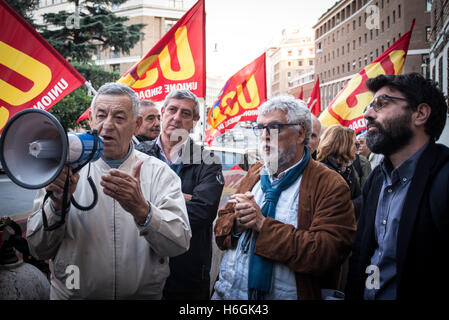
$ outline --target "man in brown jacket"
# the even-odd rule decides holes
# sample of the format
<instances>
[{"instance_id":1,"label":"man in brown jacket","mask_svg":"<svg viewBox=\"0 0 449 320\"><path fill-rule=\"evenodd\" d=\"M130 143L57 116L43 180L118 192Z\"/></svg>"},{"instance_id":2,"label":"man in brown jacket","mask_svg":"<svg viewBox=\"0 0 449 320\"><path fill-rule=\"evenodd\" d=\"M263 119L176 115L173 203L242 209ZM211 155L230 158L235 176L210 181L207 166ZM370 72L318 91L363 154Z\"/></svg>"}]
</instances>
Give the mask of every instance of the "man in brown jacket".
<instances>
[{"instance_id":1,"label":"man in brown jacket","mask_svg":"<svg viewBox=\"0 0 449 320\"><path fill-rule=\"evenodd\" d=\"M355 235L356 225L353 206L350 199L350 191L344 180L335 172L323 166L311 158L309 149L305 147L311 135L311 115L304 103L289 96L280 96L269 100L260 107L258 119L254 131L259 137L260 151L265 164L257 163L252 166L235 194L224 208L220 209L215 228L216 242L220 249L227 250L223 258L220 268L219 278L215 285L213 299L322 299L322 289L337 288L339 276L340 266L349 253Z\"/></svg>"}]
</instances>

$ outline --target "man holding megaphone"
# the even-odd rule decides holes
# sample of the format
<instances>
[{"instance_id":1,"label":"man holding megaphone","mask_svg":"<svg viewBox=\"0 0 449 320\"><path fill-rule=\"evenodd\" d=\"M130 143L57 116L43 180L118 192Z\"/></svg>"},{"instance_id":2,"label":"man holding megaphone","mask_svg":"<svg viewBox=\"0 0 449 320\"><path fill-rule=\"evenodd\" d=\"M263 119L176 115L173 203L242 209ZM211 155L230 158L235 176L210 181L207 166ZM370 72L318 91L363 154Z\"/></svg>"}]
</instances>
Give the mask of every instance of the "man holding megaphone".
<instances>
[{"instance_id":1,"label":"man holding megaphone","mask_svg":"<svg viewBox=\"0 0 449 320\"><path fill-rule=\"evenodd\" d=\"M73 175L71 167L66 166L56 180L38 192L34 201L33 212L28 221L27 237L32 255L39 259L51 259L51 299L160 299L165 281L169 274L168 257L179 255L189 249L191 231L179 178L164 162L135 150L131 140L143 120L138 115L138 99L133 90L123 84L107 83L101 87L92 101L89 121L92 129L96 129L103 142L103 154L99 160L92 162ZM68 176L69 181L67 200L73 195L79 203L91 203L93 196L86 178L91 177L98 190L98 201L94 208L84 211L63 202L64 185ZM62 227L49 231L44 230L41 211L42 206L49 224L56 223L66 206L67 219ZM48 201L43 201L47 190L53 192Z\"/></svg>"}]
</instances>

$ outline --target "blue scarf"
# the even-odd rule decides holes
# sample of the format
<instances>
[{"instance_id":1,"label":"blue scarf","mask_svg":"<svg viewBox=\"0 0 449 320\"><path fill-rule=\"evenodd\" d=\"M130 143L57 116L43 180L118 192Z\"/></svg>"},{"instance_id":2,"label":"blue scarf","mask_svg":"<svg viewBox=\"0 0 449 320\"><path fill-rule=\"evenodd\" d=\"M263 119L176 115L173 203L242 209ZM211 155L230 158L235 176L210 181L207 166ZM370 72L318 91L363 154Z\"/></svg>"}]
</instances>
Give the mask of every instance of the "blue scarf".
<instances>
[{"instance_id":1,"label":"blue scarf","mask_svg":"<svg viewBox=\"0 0 449 320\"><path fill-rule=\"evenodd\" d=\"M263 300L268 293L270 292L271 288L273 268L273 262L254 254L258 233L254 232L254 235L251 240L251 228L245 232L245 237L242 241L242 247L245 248L250 242L250 253L248 277L248 298L251 300ZM310 158L310 152L308 148L304 148L305 152L303 158L300 163L289 171L276 187L272 187L266 172L262 172L261 177L261 188L265 195L265 203L261 211L264 216L267 217L275 218L276 206L282 192L287 189L300 177Z\"/></svg>"}]
</instances>

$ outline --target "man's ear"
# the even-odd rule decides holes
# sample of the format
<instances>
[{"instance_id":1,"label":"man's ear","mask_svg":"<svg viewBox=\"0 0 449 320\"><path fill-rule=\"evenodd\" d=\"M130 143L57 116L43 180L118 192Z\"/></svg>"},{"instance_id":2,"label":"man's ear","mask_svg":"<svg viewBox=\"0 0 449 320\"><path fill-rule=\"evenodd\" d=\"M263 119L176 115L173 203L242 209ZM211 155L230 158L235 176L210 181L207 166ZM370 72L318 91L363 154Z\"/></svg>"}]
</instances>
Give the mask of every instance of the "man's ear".
<instances>
[{"instance_id":1,"label":"man's ear","mask_svg":"<svg viewBox=\"0 0 449 320\"><path fill-rule=\"evenodd\" d=\"M143 122L143 117L139 115L137 118L136 122L136 126L134 130L134 135L138 135L139 130Z\"/></svg>"},{"instance_id":2,"label":"man's ear","mask_svg":"<svg viewBox=\"0 0 449 320\"><path fill-rule=\"evenodd\" d=\"M90 107L88 115L88 120L90 128L93 129L93 119L92 110Z\"/></svg>"},{"instance_id":3,"label":"man's ear","mask_svg":"<svg viewBox=\"0 0 449 320\"><path fill-rule=\"evenodd\" d=\"M431 114L431 108L428 104L424 103L422 103L417 106L417 110L414 113L414 117L413 119L415 126L425 126Z\"/></svg>"}]
</instances>

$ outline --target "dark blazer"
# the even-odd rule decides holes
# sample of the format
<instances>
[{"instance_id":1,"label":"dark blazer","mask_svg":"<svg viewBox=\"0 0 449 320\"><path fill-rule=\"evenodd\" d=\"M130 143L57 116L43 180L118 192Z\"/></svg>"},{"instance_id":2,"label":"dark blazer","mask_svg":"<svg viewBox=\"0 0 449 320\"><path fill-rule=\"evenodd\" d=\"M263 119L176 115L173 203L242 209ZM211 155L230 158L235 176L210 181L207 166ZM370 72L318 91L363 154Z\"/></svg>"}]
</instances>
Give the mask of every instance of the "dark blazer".
<instances>
[{"instance_id":1,"label":"dark blazer","mask_svg":"<svg viewBox=\"0 0 449 320\"><path fill-rule=\"evenodd\" d=\"M201 292L206 292L206 297L209 297L210 278L209 274L211 265L212 251L212 224L216 217L219 203L224 185L224 181L220 159L214 157L213 153L206 151L190 139L190 154L184 154L182 158L183 164L179 173L183 193L192 194L192 199L186 202L187 211L192 232L189 251L179 256L170 258L170 275L165 284L164 293L188 295L193 299ZM158 157L159 148L155 140L147 141L139 144L135 149L153 156ZM212 158L216 160L212 163ZM208 157L207 161L204 156Z\"/></svg>"},{"instance_id":2,"label":"dark blazer","mask_svg":"<svg viewBox=\"0 0 449 320\"><path fill-rule=\"evenodd\" d=\"M420 158L408 192L405 201L399 225L397 249L397 272L398 282L397 299L440 299L448 297L449 279L448 273L449 241L449 148L431 141L424 151ZM375 238L374 224L379 196L383 182L383 176L381 172L381 166L377 166L367 180L363 189L363 202L350 264L346 293L347 299L363 299L364 292L367 275L365 271L377 246Z\"/></svg>"}]
</instances>

